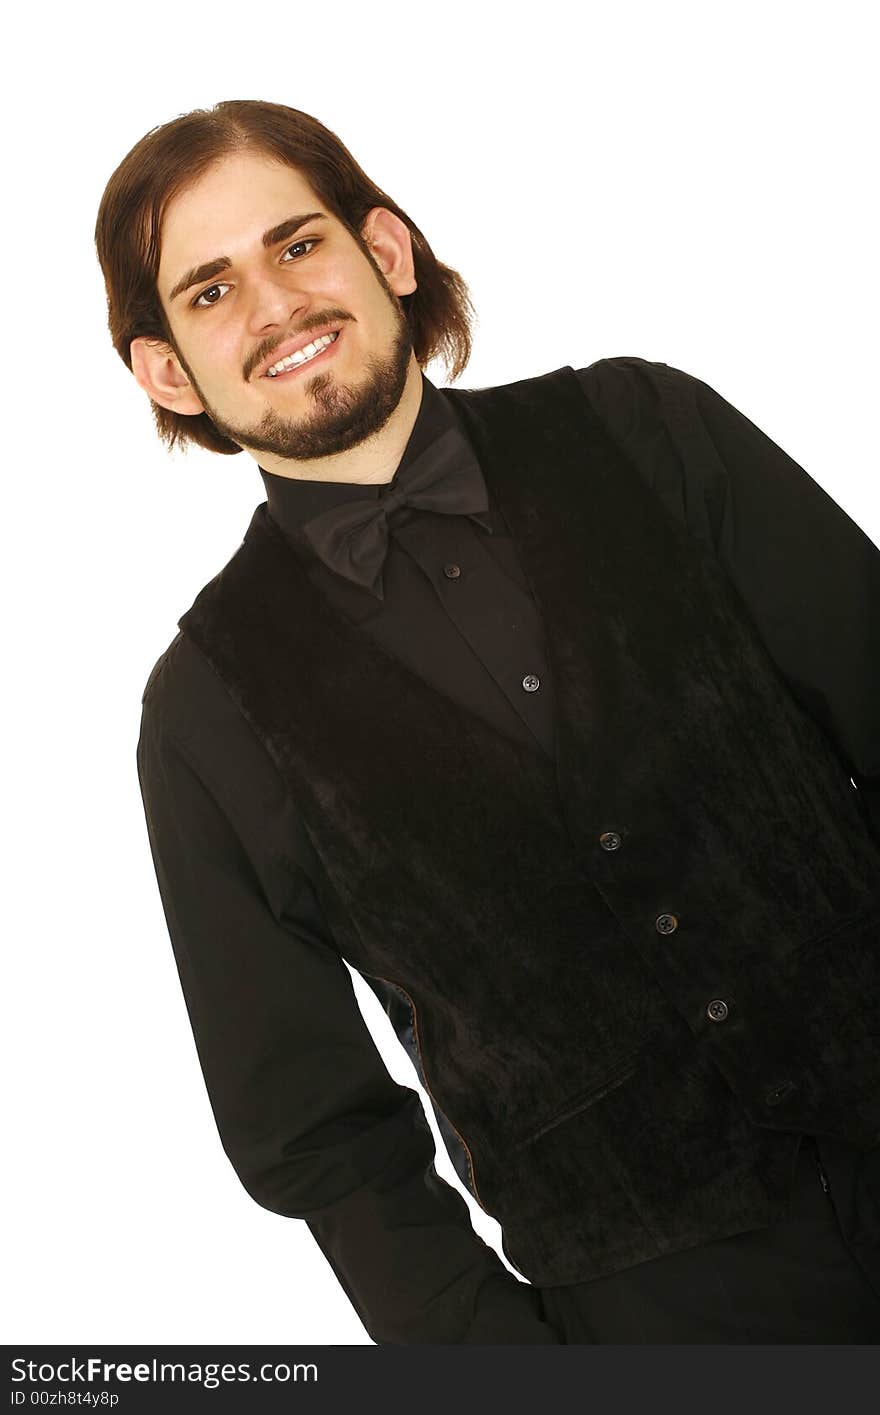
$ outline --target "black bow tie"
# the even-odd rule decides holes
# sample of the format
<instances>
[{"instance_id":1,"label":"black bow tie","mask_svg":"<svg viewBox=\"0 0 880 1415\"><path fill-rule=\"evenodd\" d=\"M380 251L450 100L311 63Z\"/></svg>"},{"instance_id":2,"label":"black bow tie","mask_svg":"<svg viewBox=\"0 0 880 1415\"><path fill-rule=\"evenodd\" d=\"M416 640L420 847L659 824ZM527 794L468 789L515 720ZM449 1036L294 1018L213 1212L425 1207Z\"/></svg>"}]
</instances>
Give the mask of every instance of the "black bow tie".
<instances>
[{"instance_id":1,"label":"black bow tie","mask_svg":"<svg viewBox=\"0 0 880 1415\"><path fill-rule=\"evenodd\" d=\"M488 493L478 464L472 455L461 456L461 439L457 429L449 428L409 465L399 469L387 492L376 499L361 499L340 503L304 522L302 531L316 553L332 570L370 590L378 599L383 599L382 572L388 545L388 516L399 506L408 505L437 512L469 515L478 520L489 508ZM484 519L481 523L490 531L490 524Z\"/></svg>"}]
</instances>

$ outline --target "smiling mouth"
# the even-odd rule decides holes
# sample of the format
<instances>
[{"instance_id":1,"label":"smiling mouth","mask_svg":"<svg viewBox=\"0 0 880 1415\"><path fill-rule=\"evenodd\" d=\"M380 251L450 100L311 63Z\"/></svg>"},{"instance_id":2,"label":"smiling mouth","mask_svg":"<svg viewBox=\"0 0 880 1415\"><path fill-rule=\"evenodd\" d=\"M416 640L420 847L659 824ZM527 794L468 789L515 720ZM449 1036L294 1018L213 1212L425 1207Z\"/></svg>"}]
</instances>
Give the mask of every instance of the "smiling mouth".
<instances>
[{"instance_id":1,"label":"smiling mouth","mask_svg":"<svg viewBox=\"0 0 880 1415\"><path fill-rule=\"evenodd\" d=\"M290 374L319 359L332 349L339 338L341 331L337 331L320 337L300 350L280 360L269 368L263 376L273 380Z\"/></svg>"}]
</instances>

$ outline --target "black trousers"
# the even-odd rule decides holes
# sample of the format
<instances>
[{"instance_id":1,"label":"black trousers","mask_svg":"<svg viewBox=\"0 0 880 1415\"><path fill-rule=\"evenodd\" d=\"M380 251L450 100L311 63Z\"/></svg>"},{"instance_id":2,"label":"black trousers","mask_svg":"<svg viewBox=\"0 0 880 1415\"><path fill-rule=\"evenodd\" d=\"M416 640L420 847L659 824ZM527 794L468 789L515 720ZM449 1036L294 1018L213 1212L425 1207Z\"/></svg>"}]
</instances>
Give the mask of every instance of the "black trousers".
<instances>
[{"instance_id":1,"label":"black trousers","mask_svg":"<svg viewBox=\"0 0 880 1415\"><path fill-rule=\"evenodd\" d=\"M880 1147L864 1152L838 1142L804 1137L799 1148L790 1214L775 1225L667 1256L587 1283L536 1289L544 1316L566 1344L755 1343L873 1344L880 1339Z\"/></svg>"}]
</instances>

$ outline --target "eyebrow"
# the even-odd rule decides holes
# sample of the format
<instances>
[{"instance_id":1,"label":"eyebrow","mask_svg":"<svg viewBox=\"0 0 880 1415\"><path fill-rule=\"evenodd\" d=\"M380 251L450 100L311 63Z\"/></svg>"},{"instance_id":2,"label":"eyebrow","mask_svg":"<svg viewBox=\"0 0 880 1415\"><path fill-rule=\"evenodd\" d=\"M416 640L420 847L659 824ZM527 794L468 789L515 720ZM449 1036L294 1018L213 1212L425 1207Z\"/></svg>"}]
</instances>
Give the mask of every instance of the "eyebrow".
<instances>
[{"instance_id":1,"label":"eyebrow","mask_svg":"<svg viewBox=\"0 0 880 1415\"><path fill-rule=\"evenodd\" d=\"M228 256L221 256L189 270L173 287L168 298L170 303L181 294L193 286L213 278L231 266L232 262ZM310 212L291 217L263 233L262 244L267 249L283 240L293 236L304 225L312 221L328 219L324 212Z\"/></svg>"}]
</instances>

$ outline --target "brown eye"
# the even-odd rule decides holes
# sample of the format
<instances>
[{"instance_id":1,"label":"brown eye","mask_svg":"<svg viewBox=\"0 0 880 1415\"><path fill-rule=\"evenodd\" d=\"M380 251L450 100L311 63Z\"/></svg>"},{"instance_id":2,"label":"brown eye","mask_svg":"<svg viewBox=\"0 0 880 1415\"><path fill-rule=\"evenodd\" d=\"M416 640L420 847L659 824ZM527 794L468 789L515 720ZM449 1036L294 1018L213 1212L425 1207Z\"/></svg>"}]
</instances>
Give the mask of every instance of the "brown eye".
<instances>
[{"instance_id":1,"label":"brown eye","mask_svg":"<svg viewBox=\"0 0 880 1415\"><path fill-rule=\"evenodd\" d=\"M193 307L199 307L204 308L217 304L222 297L217 293L230 287L224 284L215 284L203 291L193 302Z\"/></svg>"},{"instance_id":2,"label":"brown eye","mask_svg":"<svg viewBox=\"0 0 880 1415\"><path fill-rule=\"evenodd\" d=\"M319 243L319 238L309 238L298 241L287 247L284 253L285 257L290 251L294 251L299 247L303 247L307 246L312 247Z\"/></svg>"}]
</instances>

